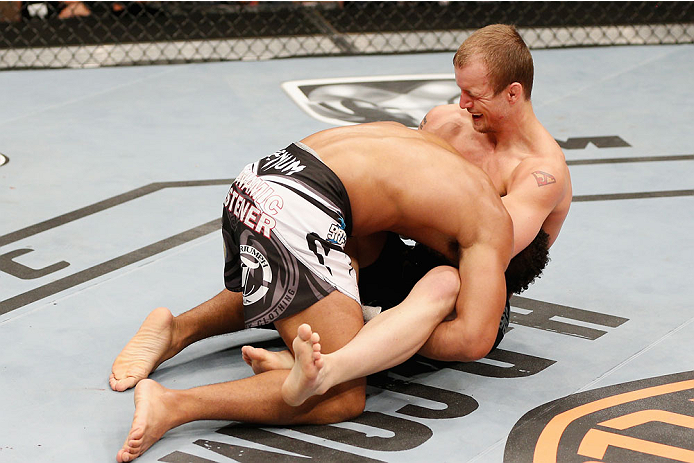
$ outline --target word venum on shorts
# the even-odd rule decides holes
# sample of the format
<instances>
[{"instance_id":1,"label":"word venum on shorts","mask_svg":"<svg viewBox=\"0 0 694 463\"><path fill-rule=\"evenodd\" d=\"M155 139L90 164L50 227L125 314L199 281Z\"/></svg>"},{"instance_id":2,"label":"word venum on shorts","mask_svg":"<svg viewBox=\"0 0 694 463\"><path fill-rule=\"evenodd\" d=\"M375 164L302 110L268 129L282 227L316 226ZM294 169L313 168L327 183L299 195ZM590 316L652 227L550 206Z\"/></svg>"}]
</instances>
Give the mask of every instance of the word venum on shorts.
<instances>
[{"instance_id":1,"label":"word venum on shorts","mask_svg":"<svg viewBox=\"0 0 694 463\"><path fill-rule=\"evenodd\" d=\"M283 206L283 200L281 196L274 194L274 189L266 182L249 171L243 171L236 179L231 188L224 203L225 208L243 224L257 233L261 233L267 238L271 238L271 233L276 225L276 221L272 216L277 215Z\"/></svg>"}]
</instances>

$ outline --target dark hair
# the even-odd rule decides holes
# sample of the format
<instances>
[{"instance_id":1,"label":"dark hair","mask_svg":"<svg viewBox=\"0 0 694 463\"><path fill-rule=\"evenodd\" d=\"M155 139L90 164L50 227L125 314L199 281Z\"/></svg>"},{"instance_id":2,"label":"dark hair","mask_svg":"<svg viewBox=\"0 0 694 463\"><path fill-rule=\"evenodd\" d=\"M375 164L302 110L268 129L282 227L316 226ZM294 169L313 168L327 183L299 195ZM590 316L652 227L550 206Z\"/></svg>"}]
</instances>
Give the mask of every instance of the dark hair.
<instances>
[{"instance_id":1,"label":"dark hair","mask_svg":"<svg viewBox=\"0 0 694 463\"><path fill-rule=\"evenodd\" d=\"M534 280L539 277L549 261L549 235L541 229L540 230L534 240L524 249L512 258L505 273L507 292L509 296L512 294L519 294L527 289Z\"/></svg>"}]
</instances>

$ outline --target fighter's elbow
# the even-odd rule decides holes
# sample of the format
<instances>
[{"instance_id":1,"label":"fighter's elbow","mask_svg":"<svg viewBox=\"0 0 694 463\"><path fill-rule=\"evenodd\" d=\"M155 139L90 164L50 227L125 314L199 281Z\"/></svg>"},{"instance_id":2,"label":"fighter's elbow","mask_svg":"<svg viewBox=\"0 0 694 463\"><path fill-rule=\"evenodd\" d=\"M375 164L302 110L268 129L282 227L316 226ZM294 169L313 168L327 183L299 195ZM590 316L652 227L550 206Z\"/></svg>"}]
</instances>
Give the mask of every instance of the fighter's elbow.
<instances>
[{"instance_id":1,"label":"fighter's elbow","mask_svg":"<svg viewBox=\"0 0 694 463\"><path fill-rule=\"evenodd\" d=\"M473 344L469 344L461 348L456 360L463 362L470 362L478 360L484 358L491 350L493 346L493 341L490 343L484 342L480 342Z\"/></svg>"},{"instance_id":2,"label":"fighter's elbow","mask_svg":"<svg viewBox=\"0 0 694 463\"><path fill-rule=\"evenodd\" d=\"M464 362L470 362L478 360L485 357L491 350L494 344L494 340L475 332L468 335L461 336L454 342L449 345L448 351L445 359L441 360Z\"/></svg>"},{"instance_id":3,"label":"fighter's elbow","mask_svg":"<svg viewBox=\"0 0 694 463\"><path fill-rule=\"evenodd\" d=\"M467 361L474 361L479 360L485 357L492 350L493 346L493 340L490 342L483 342L477 344L468 351L467 356Z\"/></svg>"}]
</instances>

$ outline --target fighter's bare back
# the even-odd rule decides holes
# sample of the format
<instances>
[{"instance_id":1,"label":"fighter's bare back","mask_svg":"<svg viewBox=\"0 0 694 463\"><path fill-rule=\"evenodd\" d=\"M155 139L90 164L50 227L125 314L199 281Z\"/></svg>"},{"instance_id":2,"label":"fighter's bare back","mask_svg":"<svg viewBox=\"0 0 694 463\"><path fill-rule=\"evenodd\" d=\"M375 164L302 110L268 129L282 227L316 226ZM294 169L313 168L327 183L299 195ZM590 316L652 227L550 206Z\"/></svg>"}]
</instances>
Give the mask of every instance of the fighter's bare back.
<instances>
[{"instance_id":1,"label":"fighter's bare back","mask_svg":"<svg viewBox=\"0 0 694 463\"><path fill-rule=\"evenodd\" d=\"M366 124L322 131L305 138L302 142L315 150L320 157L342 181L349 195L353 217L353 236L365 236L384 230L390 230L412 238L442 253L455 263L459 258L459 248L482 241L495 241L500 230L509 229L510 219L492 183L483 171L460 157L446 142L434 135L416 131L395 122ZM428 185L424 190L419 186Z\"/></svg>"}]
</instances>

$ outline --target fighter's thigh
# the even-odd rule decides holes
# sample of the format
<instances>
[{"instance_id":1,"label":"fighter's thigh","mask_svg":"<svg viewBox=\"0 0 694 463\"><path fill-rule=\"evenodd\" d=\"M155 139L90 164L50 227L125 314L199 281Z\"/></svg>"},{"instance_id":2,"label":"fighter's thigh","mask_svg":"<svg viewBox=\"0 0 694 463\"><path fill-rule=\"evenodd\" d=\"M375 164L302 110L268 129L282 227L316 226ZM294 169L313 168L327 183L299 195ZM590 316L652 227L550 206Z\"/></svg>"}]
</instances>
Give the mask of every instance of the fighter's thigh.
<instances>
[{"instance_id":1,"label":"fighter's thigh","mask_svg":"<svg viewBox=\"0 0 694 463\"><path fill-rule=\"evenodd\" d=\"M330 353L346 345L359 331L363 326L363 316L360 304L336 290L332 293L304 311L275 323L276 328L287 345L291 349L299 327L303 322L311 325L313 331L320 335L320 341L322 353ZM366 396L366 378L359 378L333 387L324 395L312 397L306 404L316 410L320 410L320 422L331 423L354 418L364 411Z\"/></svg>"},{"instance_id":2,"label":"fighter's thigh","mask_svg":"<svg viewBox=\"0 0 694 463\"><path fill-rule=\"evenodd\" d=\"M320 342L323 353L330 353L340 348L349 342L363 326L363 315L360 305L353 299L336 290L324 298L303 311L285 319L275 322L275 326L284 341L291 350L292 343L297 334L298 327L303 323L307 323L311 326L312 330L320 335Z\"/></svg>"}]
</instances>

